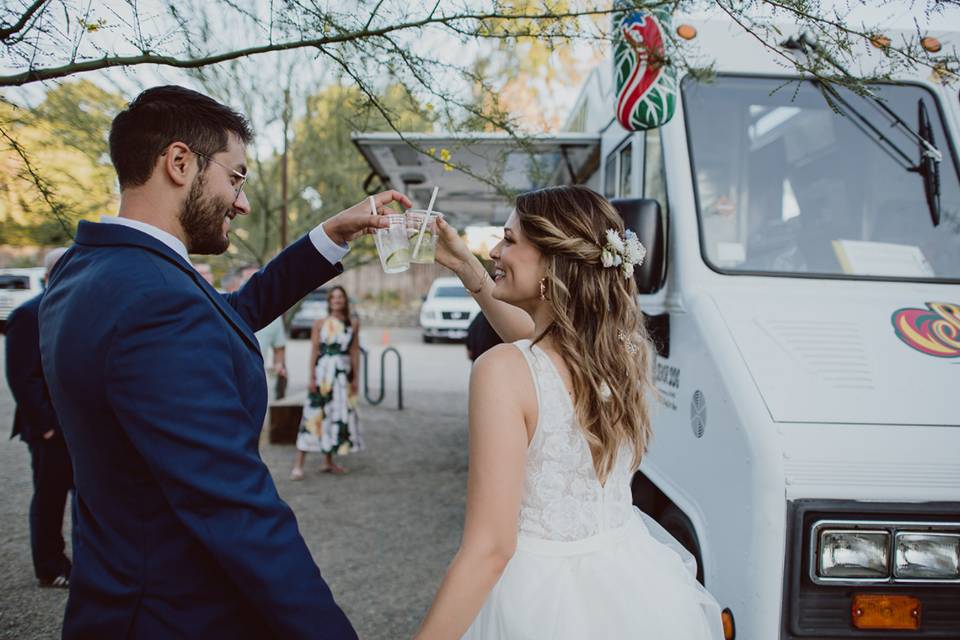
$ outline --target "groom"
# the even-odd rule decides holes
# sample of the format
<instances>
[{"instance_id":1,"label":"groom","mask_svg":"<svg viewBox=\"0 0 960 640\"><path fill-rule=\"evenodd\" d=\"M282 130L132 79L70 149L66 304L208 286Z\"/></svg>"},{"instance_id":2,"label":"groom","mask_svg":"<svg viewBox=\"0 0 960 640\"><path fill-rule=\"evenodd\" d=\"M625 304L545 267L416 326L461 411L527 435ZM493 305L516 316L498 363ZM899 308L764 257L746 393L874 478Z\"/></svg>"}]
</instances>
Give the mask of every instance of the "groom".
<instances>
[{"instance_id":1,"label":"groom","mask_svg":"<svg viewBox=\"0 0 960 640\"><path fill-rule=\"evenodd\" d=\"M63 628L63 638L356 638L355 632L333 598L301 536L291 509L280 499L257 447L268 397L259 346L254 334L310 291L342 272L346 243L373 227L387 226L383 217L371 215L367 201L338 214L289 247L233 295L219 295L192 266L187 254L221 254L228 248L231 220L251 210L242 189L246 178L245 147L253 135L244 117L200 93L169 85L144 91L112 123L109 148L122 190L118 217L103 216L100 223L80 222L73 247L58 263L40 309L42 363L74 466L78 513L71 587ZM390 191L375 196L379 207L395 200L411 207L404 195Z\"/></svg>"}]
</instances>

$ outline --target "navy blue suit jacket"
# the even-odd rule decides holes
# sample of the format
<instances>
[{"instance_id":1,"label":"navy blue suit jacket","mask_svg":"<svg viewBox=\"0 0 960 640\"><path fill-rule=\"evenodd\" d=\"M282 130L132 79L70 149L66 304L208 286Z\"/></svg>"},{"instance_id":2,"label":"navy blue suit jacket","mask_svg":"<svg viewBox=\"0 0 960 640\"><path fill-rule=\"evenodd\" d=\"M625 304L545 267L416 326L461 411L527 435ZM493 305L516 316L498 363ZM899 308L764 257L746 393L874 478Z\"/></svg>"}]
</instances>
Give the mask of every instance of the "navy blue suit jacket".
<instances>
[{"instance_id":1,"label":"navy blue suit jacket","mask_svg":"<svg viewBox=\"0 0 960 640\"><path fill-rule=\"evenodd\" d=\"M63 632L63 638L356 638L354 630L334 600L301 535L291 509L280 499L257 447L268 400L263 361L254 334L313 289L343 271L322 257L307 237L290 246L235 294L219 295L184 259L153 237L122 225L80 222L74 245L56 264L40 312L42 358L55 407L73 461L78 508L77 545Z\"/></svg>"},{"instance_id":2,"label":"navy blue suit jacket","mask_svg":"<svg viewBox=\"0 0 960 640\"><path fill-rule=\"evenodd\" d=\"M39 294L13 310L8 317L6 329L6 377L16 403L13 428L11 438L18 435L26 442L34 442L42 439L43 434L51 430L59 431L59 427L42 370L39 336L38 313L43 294Z\"/></svg>"}]
</instances>

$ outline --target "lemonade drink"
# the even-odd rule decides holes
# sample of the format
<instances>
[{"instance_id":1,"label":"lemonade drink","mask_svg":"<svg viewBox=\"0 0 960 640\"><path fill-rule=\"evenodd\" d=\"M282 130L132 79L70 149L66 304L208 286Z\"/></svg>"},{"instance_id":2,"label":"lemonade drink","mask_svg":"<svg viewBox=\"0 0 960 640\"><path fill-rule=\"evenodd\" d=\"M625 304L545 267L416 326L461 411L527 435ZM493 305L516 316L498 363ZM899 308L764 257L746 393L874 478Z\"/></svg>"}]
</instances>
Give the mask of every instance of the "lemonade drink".
<instances>
[{"instance_id":1,"label":"lemonade drink","mask_svg":"<svg viewBox=\"0 0 960 640\"><path fill-rule=\"evenodd\" d=\"M437 221L443 214L435 211L429 212L423 210L411 209L406 212L407 224L407 234L409 238L409 243L411 254L411 262L421 264L431 264L435 262L438 229ZM418 245L418 238L422 228L423 236ZM424 228L424 216L428 217Z\"/></svg>"},{"instance_id":2,"label":"lemonade drink","mask_svg":"<svg viewBox=\"0 0 960 640\"><path fill-rule=\"evenodd\" d=\"M407 235L404 215L395 214L387 216L390 227L376 230L376 242L378 254L384 273L399 273L409 269L411 248Z\"/></svg>"}]
</instances>

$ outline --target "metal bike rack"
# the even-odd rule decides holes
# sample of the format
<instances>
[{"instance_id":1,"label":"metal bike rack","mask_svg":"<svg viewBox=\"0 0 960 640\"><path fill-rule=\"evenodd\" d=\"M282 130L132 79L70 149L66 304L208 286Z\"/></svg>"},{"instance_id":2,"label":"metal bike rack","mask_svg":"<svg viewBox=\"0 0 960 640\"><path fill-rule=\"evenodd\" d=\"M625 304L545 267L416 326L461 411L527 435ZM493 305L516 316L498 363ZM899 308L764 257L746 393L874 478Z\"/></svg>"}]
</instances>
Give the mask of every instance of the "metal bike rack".
<instances>
[{"instance_id":1,"label":"metal bike rack","mask_svg":"<svg viewBox=\"0 0 960 640\"><path fill-rule=\"evenodd\" d=\"M402 373L402 359L400 353L393 347L386 347L381 354L380 361L380 383L379 394L376 399L371 398L368 379L368 353L366 349L361 347L360 351L362 359L363 377L363 388L364 396L368 403L372 405L378 405L383 401L386 394L385 376L386 366L386 361L388 354L392 353L396 356L397 388L397 394L398 410L403 410Z\"/></svg>"}]
</instances>

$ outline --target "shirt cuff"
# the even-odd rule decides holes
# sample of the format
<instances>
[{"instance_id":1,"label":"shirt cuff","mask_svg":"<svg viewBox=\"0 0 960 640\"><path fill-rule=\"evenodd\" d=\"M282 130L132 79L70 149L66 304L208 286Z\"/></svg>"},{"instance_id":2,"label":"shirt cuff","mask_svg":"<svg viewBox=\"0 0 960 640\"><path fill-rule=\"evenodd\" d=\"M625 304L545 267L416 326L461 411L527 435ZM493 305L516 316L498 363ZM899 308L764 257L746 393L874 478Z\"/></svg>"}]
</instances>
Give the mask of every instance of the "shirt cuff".
<instances>
[{"instance_id":1,"label":"shirt cuff","mask_svg":"<svg viewBox=\"0 0 960 640\"><path fill-rule=\"evenodd\" d=\"M309 238L319 253L332 265L339 263L346 256L349 251L349 245L338 245L331 240L324 230L322 224L315 227L309 234Z\"/></svg>"}]
</instances>

